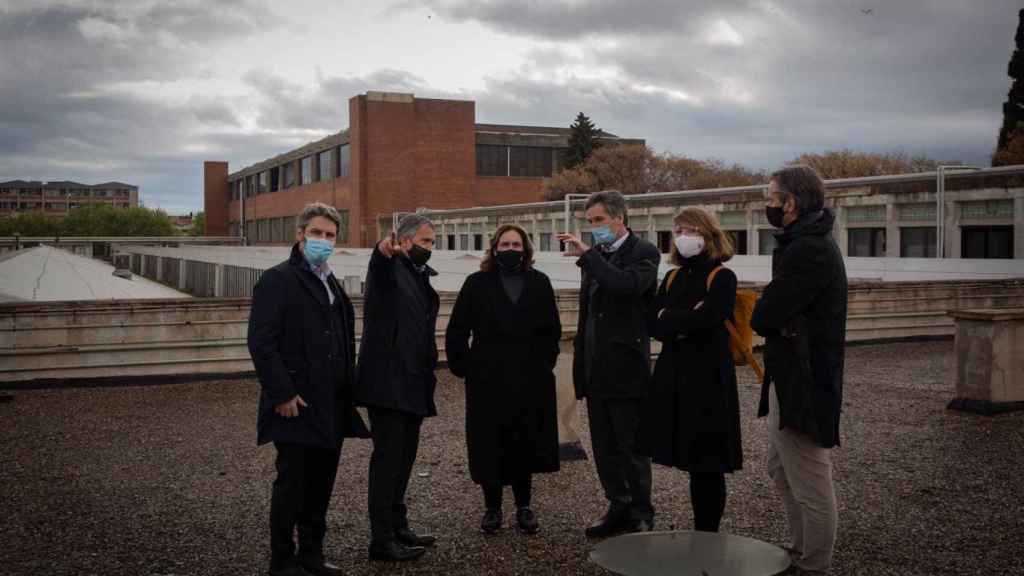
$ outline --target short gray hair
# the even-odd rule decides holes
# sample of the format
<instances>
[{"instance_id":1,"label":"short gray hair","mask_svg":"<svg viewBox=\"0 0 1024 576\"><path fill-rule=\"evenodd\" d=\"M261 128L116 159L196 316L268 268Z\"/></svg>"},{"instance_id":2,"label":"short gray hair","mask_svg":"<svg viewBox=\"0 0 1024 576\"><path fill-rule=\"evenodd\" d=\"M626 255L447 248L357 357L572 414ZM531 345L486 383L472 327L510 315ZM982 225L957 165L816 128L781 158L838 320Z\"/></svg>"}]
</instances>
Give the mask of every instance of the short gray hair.
<instances>
[{"instance_id":1,"label":"short gray hair","mask_svg":"<svg viewBox=\"0 0 1024 576\"><path fill-rule=\"evenodd\" d=\"M396 232L396 241L400 241L406 238L413 238L422 226L427 226L434 230L434 224L426 217L419 214L409 214L404 216L399 220Z\"/></svg>"},{"instance_id":2,"label":"short gray hair","mask_svg":"<svg viewBox=\"0 0 1024 576\"><path fill-rule=\"evenodd\" d=\"M621 193L615 190L607 190L593 193L588 197L585 205L585 209L589 209L597 204L601 204L610 217L615 218L621 217L625 222L627 218L627 210L625 198Z\"/></svg>"},{"instance_id":3,"label":"short gray hair","mask_svg":"<svg viewBox=\"0 0 1024 576\"><path fill-rule=\"evenodd\" d=\"M341 218L337 210L332 206L319 202L314 202L306 205L301 215L300 215L298 228L304 231L312 219L319 216L323 216L334 222L338 233L341 233Z\"/></svg>"}]
</instances>

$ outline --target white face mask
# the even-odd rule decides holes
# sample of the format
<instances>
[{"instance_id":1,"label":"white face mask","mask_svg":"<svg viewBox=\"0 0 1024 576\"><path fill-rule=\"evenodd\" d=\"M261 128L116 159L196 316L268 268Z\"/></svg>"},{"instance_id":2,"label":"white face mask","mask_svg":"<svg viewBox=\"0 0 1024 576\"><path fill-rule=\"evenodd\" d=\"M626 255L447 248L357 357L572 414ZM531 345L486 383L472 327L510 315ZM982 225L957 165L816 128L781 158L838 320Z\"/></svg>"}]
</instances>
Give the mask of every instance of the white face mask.
<instances>
[{"instance_id":1,"label":"white face mask","mask_svg":"<svg viewBox=\"0 0 1024 576\"><path fill-rule=\"evenodd\" d=\"M702 236L691 236L683 234L675 237L675 245L680 255L685 258L689 258L695 256L703 251L705 246L705 242Z\"/></svg>"}]
</instances>

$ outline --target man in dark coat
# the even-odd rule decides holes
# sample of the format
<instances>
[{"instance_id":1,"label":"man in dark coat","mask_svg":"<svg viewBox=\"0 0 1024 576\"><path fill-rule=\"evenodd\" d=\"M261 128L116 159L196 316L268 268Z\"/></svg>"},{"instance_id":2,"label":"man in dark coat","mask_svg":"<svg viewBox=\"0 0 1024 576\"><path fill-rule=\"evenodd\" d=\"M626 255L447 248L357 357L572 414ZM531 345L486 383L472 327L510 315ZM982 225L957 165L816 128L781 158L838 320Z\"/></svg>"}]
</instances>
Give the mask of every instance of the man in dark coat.
<instances>
[{"instance_id":1,"label":"man in dark coat","mask_svg":"<svg viewBox=\"0 0 1024 576\"><path fill-rule=\"evenodd\" d=\"M539 524L531 508L532 474L559 470L556 387L553 371L558 357L561 326L555 295L548 277L533 267L533 251L525 231L516 225L506 224L497 229L479 272L469 275L460 291L447 327L445 346L449 367L456 376L466 379L466 435L471 479L483 488L486 509L480 526L484 533L493 534L501 528L503 520L501 509L503 486L512 485L517 510L516 522L525 533L537 533Z\"/></svg>"},{"instance_id":2,"label":"man in dark coat","mask_svg":"<svg viewBox=\"0 0 1024 576\"><path fill-rule=\"evenodd\" d=\"M431 535L418 535L409 527L405 496L417 452L423 418L436 415L434 399L438 353L436 342L436 322L440 299L428 280L437 273L427 265L435 239L434 227L426 217L413 214L402 218L396 232L378 244L371 257L366 282L364 326L360 351L356 404L368 408L374 446L369 468L369 515L371 526L371 541L369 552L371 559L398 561L418 558L436 540Z\"/></svg>"},{"instance_id":3,"label":"man in dark coat","mask_svg":"<svg viewBox=\"0 0 1024 576\"><path fill-rule=\"evenodd\" d=\"M558 238L567 244L567 256L577 256L582 273L573 373L577 398L586 398L595 464L609 505L607 513L585 530L588 537L603 537L624 531L651 531L654 525L654 511L651 501L651 459L636 452L642 404L648 392L650 372L650 344L646 320L647 310L654 297L660 253L656 247L632 234L626 226L627 213L624 196L614 190L591 194L586 203L586 215L596 247L592 249L575 236L562 233Z\"/></svg>"},{"instance_id":4,"label":"man in dark coat","mask_svg":"<svg viewBox=\"0 0 1024 576\"><path fill-rule=\"evenodd\" d=\"M813 168L797 165L776 171L770 179L766 209L767 220L782 231L776 234L777 245L772 258L773 276L755 307L751 323L755 331L765 337L765 378L762 386L759 416L769 415L768 470L785 505L792 537L792 553L797 568L810 573L826 573L831 564L837 525L837 510L833 481L830 449L839 445L839 423L842 400L847 294L847 280L843 258L831 234L835 215L824 206L824 184Z\"/></svg>"},{"instance_id":5,"label":"man in dark coat","mask_svg":"<svg viewBox=\"0 0 1024 576\"><path fill-rule=\"evenodd\" d=\"M305 207L289 260L264 272L254 289L249 320L248 345L261 387L257 424L258 444L273 442L277 451L276 470L271 503L271 575L340 574L340 570L323 560L323 542L326 530L326 512L334 484L343 437L368 437L366 428L352 404L355 353L354 342L355 317L352 304L326 263L332 253L340 219L336 209L316 202ZM293 541L293 529L298 529L298 554Z\"/></svg>"}]
</instances>

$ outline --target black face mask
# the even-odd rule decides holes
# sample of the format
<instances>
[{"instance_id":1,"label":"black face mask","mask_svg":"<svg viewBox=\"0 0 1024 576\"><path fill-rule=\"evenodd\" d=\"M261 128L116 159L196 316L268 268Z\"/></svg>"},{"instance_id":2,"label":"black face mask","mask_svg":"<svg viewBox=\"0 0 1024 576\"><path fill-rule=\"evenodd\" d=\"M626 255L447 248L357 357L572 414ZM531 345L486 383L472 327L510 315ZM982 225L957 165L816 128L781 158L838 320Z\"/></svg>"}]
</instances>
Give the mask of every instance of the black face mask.
<instances>
[{"instance_id":1,"label":"black face mask","mask_svg":"<svg viewBox=\"0 0 1024 576\"><path fill-rule=\"evenodd\" d=\"M495 258L501 271L506 272L518 272L522 270L524 254L524 251L514 250L507 250L499 252L495 252Z\"/></svg>"},{"instance_id":2,"label":"black face mask","mask_svg":"<svg viewBox=\"0 0 1024 576\"><path fill-rule=\"evenodd\" d=\"M425 265L430 259L432 252L414 243L409 250L408 255L410 259L416 266L421 267Z\"/></svg>"},{"instance_id":3,"label":"black face mask","mask_svg":"<svg viewBox=\"0 0 1024 576\"><path fill-rule=\"evenodd\" d=\"M769 224L776 228L784 228L784 211L783 207L765 206L765 212L766 218Z\"/></svg>"}]
</instances>

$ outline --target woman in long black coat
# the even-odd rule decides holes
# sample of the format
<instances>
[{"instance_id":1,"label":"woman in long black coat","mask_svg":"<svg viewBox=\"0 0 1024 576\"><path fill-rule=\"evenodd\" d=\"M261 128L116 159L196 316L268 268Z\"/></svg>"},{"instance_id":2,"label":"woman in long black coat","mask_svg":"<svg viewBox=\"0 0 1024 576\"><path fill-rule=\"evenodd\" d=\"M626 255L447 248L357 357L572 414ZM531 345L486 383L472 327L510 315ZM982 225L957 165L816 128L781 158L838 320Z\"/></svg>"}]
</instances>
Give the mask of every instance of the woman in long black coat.
<instances>
[{"instance_id":1,"label":"woman in long black coat","mask_svg":"<svg viewBox=\"0 0 1024 576\"><path fill-rule=\"evenodd\" d=\"M732 316L737 284L736 274L725 268L717 269L708 288L708 276L732 256L731 244L713 216L699 208L686 208L677 215L674 222L675 239L671 260L680 267L666 276L650 309L648 321L651 335L663 344L656 364L642 430L642 444L655 462L689 472L695 530L717 532L724 509L726 497L725 474L741 469L742 453L736 373L729 346L729 335L724 323Z\"/></svg>"},{"instance_id":2,"label":"woman in long black coat","mask_svg":"<svg viewBox=\"0 0 1024 576\"><path fill-rule=\"evenodd\" d=\"M495 533L503 523L501 508L503 486L512 485L517 509L517 525L527 533L537 532L539 525L531 507L532 474L558 471L559 465L554 368L558 354L561 326L553 289L547 276L531 267L533 251L524 229L514 225L502 225L493 237L480 270L467 278L459 294L446 331L446 352L450 370L466 382L466 433L470 472L473 481L483 486L486 510L480 527L486 533Z\"/></svg>"}]
</instances>

